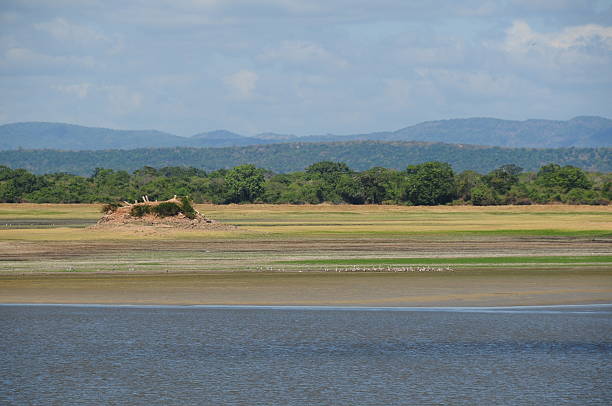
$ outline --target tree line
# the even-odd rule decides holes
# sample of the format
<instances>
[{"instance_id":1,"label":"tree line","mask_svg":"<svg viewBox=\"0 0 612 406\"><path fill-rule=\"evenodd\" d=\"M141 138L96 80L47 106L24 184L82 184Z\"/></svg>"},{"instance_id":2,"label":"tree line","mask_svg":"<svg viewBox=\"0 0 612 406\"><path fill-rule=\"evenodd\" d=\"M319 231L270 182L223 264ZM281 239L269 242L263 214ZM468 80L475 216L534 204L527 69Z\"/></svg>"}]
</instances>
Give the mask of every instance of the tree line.
<instances>
[{"instance_id":1,"label":"tree line","mask_svg":"<svg viewBox=\"0 0 612 406\"><path fill-rule=\"evenodd\" d=\"M139 199L146 194L150 199L165 200L175 195L188 196L196 203L208 202L218 204L241 203L272 203L314 204L321 203L432 205L455 204L489 205L512 204L537 204L556 203L606 205L612 200L612 174L588 172L570 165L547 164L535 172L525 172L515 164L504 165L485 174L467 170L456 174L449 164L436 161L407 166L404 170L375 167L359 172L342 162L322 161L309 166L303 171L279 174L248 164L208 172L194 167L170 167L156 168L145 166L130 173L123 170L97 168L90 177L61 173L37 175L24 170L0 166L0 202L65 203L104 203Z\"/></svg>"}]
</instances>

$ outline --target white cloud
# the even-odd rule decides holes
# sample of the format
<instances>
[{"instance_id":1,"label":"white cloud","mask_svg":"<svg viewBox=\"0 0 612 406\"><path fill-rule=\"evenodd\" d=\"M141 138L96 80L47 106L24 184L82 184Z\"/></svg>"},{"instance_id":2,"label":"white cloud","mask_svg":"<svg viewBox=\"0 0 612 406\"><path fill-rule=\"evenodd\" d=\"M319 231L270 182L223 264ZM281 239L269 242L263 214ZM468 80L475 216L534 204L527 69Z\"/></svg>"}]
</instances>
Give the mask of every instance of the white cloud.
<instances>
[{"instance_id":1,"label":"white cloud","mask_svg":"<svg viewBox=\"0 0 612 406\"><path fill-rule=\"evenodd\" d=\"M522 54L534 51L545 52L547 48L550 50L580 52L586 53L590 52L594 49L598 49L611 55L612 47L612 27L606 27L596 24L592 24L570 27L566 27L561 31L545 33L540 33L533 30L527 22L518 20L514 22L510 28L506 31L506 36L503 47L506 52L517 54Z\"/></svg>"},{"instance_id":2,"label":"white cloud","mask_svg":"<svg viewBox=\"0 0 612 406\"><path fill-rule=\"evenodd\" d=\"M384 85L383 94L384 98L384 102L389 104L389 108L396 109L403 109L411 107L415 96L412 82L408 80L399 78L395 78L391 79L387 79L383 81Z\"/></svg>"},{"instance_id":3,"label":"white cloud","mask_svg":"<svg viewBox=\"0 0 612 406\"><path fill-rule=\"evenodd\" d=\"M137 110L141 107L143 101L143 97L141 93L133 90L121 85L110 85L106 86L101 86L96 88L98 89L106 94L107 104L107 108L116 115L125 115Z\"/></svg>"},{"instance_id":4,"label":"white cloud","mask_svg":"<svg viewBox=\"0 0 612 406\"><path fill-rule=\"evenodd\" d=\"M248 99L252 97L259 77L256 73L248 70L241 70L237 72L224 78L224 81L229 88L232 92L233 96L240 99Z\"/></svg>"},{"instance_id":5,"label":"white cloud","mask_svg":"<svg viewBox=\"0 0 612 406\"><path fill-rule=\"evenodd\" d=\"M225 127L238 131L287 131L303 134L322 132L346 133L399 127L427 119L448 118L460 115L490 115L500 117L545 117L566 118L581 114L609 115L612 87L611 0L442 0L434 2L427 0L145 0L122 2L115 0L0 0L0 93L0 110L12 121L44 119L50 121L74 118L111 126L118 123L127 128L160 128L184 134Z\"/></svg>"},{"instance_id":6,"label":"white cloud","mask_svg":"<svg viewBox=\"0 0 612 406\"><path fill-rule=\"evenodd\" d=\"M80 84L61 85L57 85L51 86L55 89L63 93L76 96L79 99L84 99L87 97L92 86L90 83L78 83Z\"/></svg>"},{"instance_id":7,"label":"white cloud","mask_svg":"<svg viewBox=\"0 0 612 406\"><path fill-rule=\"evenodd\" d=\"M506 55L509 65L505 68L519 70L522 74L555 86L562 86L572 83L576 84L599 83L612 84L612 76L610 69L612 62L612 27L608 27L594 24L566 27L558 31L546 32L539 32L535 30L526 21L515 21L505 34L505 38L498 48Z\"/></svg>"},{"instance_id":8,"label":"white cloud","mask_svg":"<svg viewBox=\"0 0 612 406\"><path fill-rule=\"evenodd\" d=\"M314 63L321 63L338 68L345 68L348 64L345 60L333 54L317 44L309 41L282 41L280 46L266 50L260 55L260 59L265 60L277 60L283 62L287 62L295 64Z\"/></svg>"},{"instance_id":9,"label":"white cloud","mask_svg":"<svg viewBox=\"0 0 612 406\"><path fill-rule=\"evenodd\" d=\"M600 25L592 24L579 26L567 27L560 31L548 33L539 33L533 30L527 22L519 20L514 22L512 26L506 32L506 39L504 45L505 50L509 52L518 53L528 52L532 47L546 47L561 50L567 50L579 48L585 48L593 46L604 48L611 52L612 48L612 27L605 27Z\"/></svg>"},{"instance_id":10,"label":"white cloud","mask_svg":"<svg viewBox=\"0 0 612 406\"><path fill-rule=\"evenodd\" d=\"M80 42L103 41L108 41L107 37L90 27L81 25L73 24L62 18L57 18L51 21L35 24L34 27L39 30L50 34L57 39Z\"/></svg>"},{"instance_id":11,"label":"white cloud","mask_svg":"<svg viewBox=\"0 0 612 406\"><path fill-rule=\"evenodd\" d=\"M57 18L50 21L34 24L34 28L39 31L49 35L60 43L63 49L69 49L69 44L81 47L89 52L93 51L93 47L101 47L106 48L107 52L112 53L120 52L124 46L123 40L119 36L115 35L109 37L93 27L73 23L63 18Z\"/></svg>"},{"instance_id":12,"label":"white cloud","mask_svg":"<svg viewBox=\"0 0 612 406\"><path fill-rule=\"evenodd\" d=\"M575 0L512 0L510 4L527 9L549 12L554 11L560 11L570 9L581 5ZM589 2L593 0L586 0Z\"/></svg>"},{"instance_id":13,"label":"white cloud","mask_svg":"<svg viewBox=\"0 0 612 406\"><path fill-rule=\"evenodd\" d=\"M114 84L110 85L98 85L90 83L72 83L70 84L57 84L51 85L51 88L61 93L83 101L92 102L96 105L100 105L104 106L104 110L113 114L124 115L139 109L143 104L144 98L141 92L127 87L127 86Z\"/></svg>"},{"instance_id":14,"label":"white cloud","mask_svg":"<svg viewBox=\"0 0 612 406\"><path fill-rule=\"evenodd\" d=\"M92 68L95 64L93 57L87 56L59 56L49 55L25 48L8 48L0 60L0 67L18 70L23 73L35 72L51 70L55 71L64 69L71 70L75 68Z\"/></svg>"},{"instance_id":15,"label":"white cloud","mask_svg":"<svg viewBox=\"0 0 612 406\"><path fill-rule=\"evenodd\" d=\"M447 69L426 69L417 69L418 74L422 80L429 81L444 92L450 95L455 92L455 99L458 93L463 100L477 99L484 102L488 99L507 98L516 93L525 93L530 91L532 87L531 84L511 74L505 73L494 74L486 71L466 71L464 72Z\"/></svg>"},{"instance_id":16,"label":"white cloud","mask_svg":"<svg viewBox=\"0 0 612 406\"><path fill-rule=\"evenodd\" d=\"M554 35L548 38L548 44L554 48L567 49L574 47L587 47L599 42L610 50L612 50L612 27L605 27L593 24L566 28L557 35Z\"/></svg>"}]
</instances>

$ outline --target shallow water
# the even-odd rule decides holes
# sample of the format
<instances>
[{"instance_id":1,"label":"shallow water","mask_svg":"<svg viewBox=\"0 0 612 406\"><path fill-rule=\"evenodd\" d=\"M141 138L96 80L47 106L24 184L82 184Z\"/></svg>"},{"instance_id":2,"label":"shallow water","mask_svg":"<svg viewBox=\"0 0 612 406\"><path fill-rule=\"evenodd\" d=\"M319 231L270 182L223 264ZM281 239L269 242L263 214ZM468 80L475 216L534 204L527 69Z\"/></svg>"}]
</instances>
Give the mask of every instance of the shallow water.
<instances>
[{"instance_id":1,"label":"shallow water","mask_svg":"<svg viewBox=\"0 0 612 406\"><path fill-rule=\"evenodd\" d=\"M193 306L49 306L0 305L0 404L120 404L299 405L383 405L474 404L519 405L543 404L612 405L612 306L412 309L356 308L278 308Z\"/></svg>"}]
</instances>

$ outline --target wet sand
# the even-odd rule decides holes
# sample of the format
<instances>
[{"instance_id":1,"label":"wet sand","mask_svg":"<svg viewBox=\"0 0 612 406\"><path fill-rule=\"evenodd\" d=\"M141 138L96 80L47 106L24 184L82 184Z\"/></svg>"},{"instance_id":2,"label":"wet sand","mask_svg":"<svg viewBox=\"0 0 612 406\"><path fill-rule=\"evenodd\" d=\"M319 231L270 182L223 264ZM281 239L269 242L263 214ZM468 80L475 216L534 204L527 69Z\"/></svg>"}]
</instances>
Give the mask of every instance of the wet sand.
<instances>
[{"instance_id":1,"label":"wet sand","mask_svg":"<svg viewBox=\"0 0 612 406\"><path fill-rule=\"evenodd\" d=\"M182 305L312 305L361 306L496 306L612 303L612 271L608 269L554 271L546 270L513 271L503 270L462 271L438 273L374 274L274 273L188 274L132 275L56 275L52 277L30 275L0 276L0 303L167 304Z\"/></svg>"}]
</instances>

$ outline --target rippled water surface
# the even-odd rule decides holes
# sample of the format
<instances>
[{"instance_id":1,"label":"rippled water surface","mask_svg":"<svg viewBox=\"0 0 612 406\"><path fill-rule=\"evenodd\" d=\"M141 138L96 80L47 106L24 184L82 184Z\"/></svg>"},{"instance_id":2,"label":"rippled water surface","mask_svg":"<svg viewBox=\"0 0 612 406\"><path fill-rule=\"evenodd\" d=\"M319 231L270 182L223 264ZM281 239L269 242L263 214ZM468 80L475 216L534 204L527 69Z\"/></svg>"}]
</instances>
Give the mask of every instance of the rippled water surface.
<instances>
[{"instance_id":1,"label":"rippled water surface","mask_svg":"<svg viewBox=\"0 0 612 406\"><path fill-rule=\"evenodd\" d=\"M468 309L424 310L382 310L159 307L16 306L0 306L0 404L23 404L261 405L415 405L443 404L462 405L534 405L539 404L612 405L612 307L506 309L478 311Z\"/></svg>"}]
</instances>

